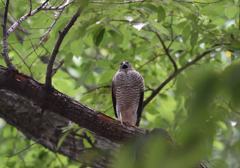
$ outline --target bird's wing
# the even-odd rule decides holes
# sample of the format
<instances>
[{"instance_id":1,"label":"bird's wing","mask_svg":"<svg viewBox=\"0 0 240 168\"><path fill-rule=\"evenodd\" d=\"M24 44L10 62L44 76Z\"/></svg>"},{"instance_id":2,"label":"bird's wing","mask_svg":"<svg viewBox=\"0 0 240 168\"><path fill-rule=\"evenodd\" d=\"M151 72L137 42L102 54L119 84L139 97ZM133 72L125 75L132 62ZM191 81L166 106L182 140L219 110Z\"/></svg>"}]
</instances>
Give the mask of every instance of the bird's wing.
<instances>
[{"instance_id":1,"label":"bird's wing","mask_svg":"<svg viewBox=\"0 0 240 168\"><path fill-rule=\"evenodd\" d=\"M140 122L142 112L143 108L143 102L144 94L144 90L143 90L140 95L140 99L137 112L137 121L135 125L138 127Z\"/></svg>"},{"instance_id":2,"label":"bird's wing","mask_svg":"<svg viewBox=\"0 0 240 168\"><path fill-rule=\"evenodd\" d=\"M116 118L118 118L116 108L116 94L115 96L116 90L114 84L114 80L112 83L111 93L112 91L112 98L113 106Z\"/></svg>"}]
</instances>

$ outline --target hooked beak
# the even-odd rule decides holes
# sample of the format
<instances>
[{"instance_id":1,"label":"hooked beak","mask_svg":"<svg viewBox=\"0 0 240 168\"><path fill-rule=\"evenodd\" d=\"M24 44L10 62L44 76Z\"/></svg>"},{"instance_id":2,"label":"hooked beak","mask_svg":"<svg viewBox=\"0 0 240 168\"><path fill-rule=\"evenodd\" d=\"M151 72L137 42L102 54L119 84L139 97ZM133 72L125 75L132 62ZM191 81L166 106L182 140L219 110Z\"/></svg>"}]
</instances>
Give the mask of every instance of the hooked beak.
<instances>
[{"instance_id":1,"label":"hooked beak","mask_svg":"<svg viewBox=\"0 0 240 168\"><path fill-rule=\"evenodd\" d=\"M122 69L127 69L128 67L128 65L124 62L122 66Z\"/></svg>"}]
</instances>

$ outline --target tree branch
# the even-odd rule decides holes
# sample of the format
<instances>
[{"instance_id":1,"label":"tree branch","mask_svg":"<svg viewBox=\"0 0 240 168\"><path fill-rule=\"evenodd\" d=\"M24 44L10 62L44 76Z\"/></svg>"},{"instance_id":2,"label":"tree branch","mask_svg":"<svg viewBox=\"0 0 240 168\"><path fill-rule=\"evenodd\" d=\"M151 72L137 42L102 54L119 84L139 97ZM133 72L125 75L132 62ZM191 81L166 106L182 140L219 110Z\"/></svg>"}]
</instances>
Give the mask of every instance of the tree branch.
<instances>
[{"instance_id":1,"label":"tree branch","mask_svg":"<svg viewBox=\"0 0 240 168\"><path fill-rule=\"evenodd\" d=\"M148 133L149 131L134 127L127 124L126 122L124 126L119 121L109 117L85 105L58 91L54 88L50 91L41 83L35 80L29 76L19 73L10 74L5 67L0 66L0 89L6 89L24 97L31 101L42 109L51 111L59 115L76 123L81 127L86 128L91 131L114 142L122 142L123 140L127 140L138 135L142 135Z\"/></svg>"},{"instance_id":2,"label":"tree branch","mask_svg":"<svg viewBox=\"0 0 240 168\"><path fill-rule=\"evenodd\" d=\"M187 63L176 71L171 74L164 82L159 85L157 89L155 89L149 97L143 102L143 106L145 107L161 90L166 84L167 84L175 77L184 70L190 66L194 64L206 55L213 51L215 48L215 47L223 45L231 45L229 44L216 44L212 46L209 50L204 52L200 55L198 56L190 62Z\"/></svg>"},{"instance_id":3,"label":"tree branch","mask_svg":"<svg viewBox=\"0 0 240 168\"><path fill-rule=\"evenodd\" d=\"M32 11L32 1L30 0L29 1L30 10L28 14L30 17L30 15Z\"/></svg>"},{"instance_id":4,"label":"tree branch","mask_svg":"<svg viewBox=\"0 0 240 168\"><path fill-rule=\"evenodd\" d=\"M69 158L78 162L83 163L92 167L96 167L101 168L109 167L113 162L102 153L109 153L113 156L116 151L120 146L119 144L110 141L97 135L92 133L95 140L94 145L95 149L90 149L85 147L83 141L83 136L78 136L78 138L75 137L75 134L69 133L57 151L57 146L59 141L64 134L60 128L68 125L68 120L59 116L59 115L49 112L46 113L47 118L48 120L39 113L40 110L39 107L35 106L28 100L16 94L10 92L6 90L0 90L0 117L4 119L8 123L15 127L24 134L27 138L36 141L19 152L21 152L27 148L31 147L36 142L41 145L48 149L54 153L59 153ZM91 153L97 156L93 161L89 158L85 156Z\"/></svg>"},{"instance_id":5,"label":"tree branch","mask_svg":"<svg viewBox=\"0 0 240 168\"><path fill-rule=\"evenodd\" d=\"M168 49L164 43L162 39L159 34L155 31L154 32L158 38L162 45L166 54L172 63L174 67L174 71L177 72L178 69L176 63L171 56Z\"/></svg>"},{"instance_id":6,"label":"tree branch","mask_svg":"<svg viewBox=\"0 0 240 168\"><path fill-rule=\"evenodd\" d=\"M67 0L65 4L64 2L63 6L62 3L58 6L54 7L53 6L47 7L42 8L42 10L58 10L63 9L74 2L76 1L72 0L74 1ZM61 1L63 2L65 1Z\"/></svg>"},{"instance_id":7,"label":"tree branch","mask_svg":"<svg viewBox=\"0 0 240 168\"><path fill-rule=\"evenodd\" d=\"M50 88L52 85L52 70L55 59L59 51L60 46L64 38L70 29L74 24L78 17L79 17L82 10L82 9L78 8L78 9L70 20L67 24L62 31L63 32L59 32L59 36L49 59L49 60L46 73L45 87L48 88Z\"/></svg>"},{"instance_id":8,"label":"tree branch","mask_svg":"<svg viewBox=\"0 0 240 168\"><path fill-rule=\"evenodd\" d=\"M9 36L20 24L30 16L32 16L40 11L43 7L44 5L45 7L46 3L50 0L46 0L44 3L34 10L32 11L23 16L19 19L11 26L7 32L7 36Z\"/></svg>"},{"instance_id":9,"label":"tree branch","mask_svg":"<svg viewBox=\"0 0 240 168\"><path fill-rule=\"evenodd\" d=\"M44 36L41 36L41 40L34 48L33 46L33 50L27 55L23 58L24 60L28 58L42 43L50 32L55 24L59 18L63 11L63 9L60 9L53 22L46 32L42 35Z\"/></svg>"},{"instance_id":10,"label":"tree branch","mask_svg":"<svg viewBox=\"0 0 240 168\"><path fill-rule=\"evenodd\" d=\"M6 64L9 69L9 70L13 71L17 71L16 67L13 65L9 57L8 52L8 42L7 29L6 31L7 27L7 18L8 12L9 0L6 0L5 10L4 14L2 27L3 29L3 50L2 48L3 53L2 53L4 60Z\"/></svg>"}]
</instances>

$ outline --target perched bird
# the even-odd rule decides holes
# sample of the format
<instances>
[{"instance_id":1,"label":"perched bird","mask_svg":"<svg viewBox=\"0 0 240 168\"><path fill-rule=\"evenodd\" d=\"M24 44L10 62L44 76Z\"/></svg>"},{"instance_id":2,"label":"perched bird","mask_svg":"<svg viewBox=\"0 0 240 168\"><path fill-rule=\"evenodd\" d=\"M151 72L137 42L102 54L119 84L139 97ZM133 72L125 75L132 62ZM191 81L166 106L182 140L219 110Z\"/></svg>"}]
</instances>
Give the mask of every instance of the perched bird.
<instances>
[{"instance_id":1,"label":"perched bird","mask_svg":"<svg viewBox=\"0 0 240 168\"><path fill-rule=\"evenodd\" d=\"M123 121L128 123L129 124L133 125L138 126L140 121L141 115L143 108L144 88L145 90L144 81L144 80L141 74L135 70L134 69L129 62L120 62L120 67L116 74L114 75L112 83L112 100L115 113L115 115L121 122Z\"/></svg>"}]
</instances>

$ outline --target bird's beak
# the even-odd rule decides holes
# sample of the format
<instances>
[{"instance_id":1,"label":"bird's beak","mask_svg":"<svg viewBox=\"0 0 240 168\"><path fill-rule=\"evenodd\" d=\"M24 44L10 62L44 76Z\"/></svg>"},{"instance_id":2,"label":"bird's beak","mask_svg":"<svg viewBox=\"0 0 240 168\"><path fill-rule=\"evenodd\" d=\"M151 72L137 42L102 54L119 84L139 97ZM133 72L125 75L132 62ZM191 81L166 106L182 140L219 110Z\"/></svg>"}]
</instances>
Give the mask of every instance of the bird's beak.
<instances>
[{"instance_id":1,"label":"bird's beak","mask_svg":"<svg viewBox=\"0 0 240 168\"><path fill-rule=\"evenodd\" d=\"M122 69L127 69L128 67L128 65L124 62L123 61Z\"/></svg>"}]
</instances>

